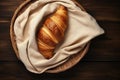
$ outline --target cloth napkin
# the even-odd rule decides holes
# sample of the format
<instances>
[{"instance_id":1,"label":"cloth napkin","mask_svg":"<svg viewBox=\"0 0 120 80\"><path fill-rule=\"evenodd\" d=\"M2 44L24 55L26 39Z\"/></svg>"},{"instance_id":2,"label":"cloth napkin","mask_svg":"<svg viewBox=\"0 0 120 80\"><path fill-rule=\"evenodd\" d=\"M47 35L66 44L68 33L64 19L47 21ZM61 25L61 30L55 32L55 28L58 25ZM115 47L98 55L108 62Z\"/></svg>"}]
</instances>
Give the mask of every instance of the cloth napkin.
<instances>
[{"instance_id":1,"label":"cloth napkin","mask_svg":"<svg viewBox=\"0 0 120 80\"><path fill-rule=\"evenodd\" d=\"M81 10L81 8L77 6L76 5L73 1L69 0L37 0L28 6L26 10L19 15L16 19L14 25L14 30L16 42L19 54L20 59L24 64L26 68L30 71L34 73L38 73L40 74L44 72L49 69L53 68L67 61L72 55L76 54L81 51L88 42L95 37L99 35L104 33L104 30L99 26L94 18L86 12ZM36 34L35 34L39 23L41 22L44 17L54 12L56 9L60 4L65 6L68 10L68 16L69 18L68 23L69 25L65 34L65 38L61 45L57 47L58 48L54 51L55 53L55 55L50 59L46 59L42 56L38 50L37 44L36 41Z\"/></svg>"}]
</instances>

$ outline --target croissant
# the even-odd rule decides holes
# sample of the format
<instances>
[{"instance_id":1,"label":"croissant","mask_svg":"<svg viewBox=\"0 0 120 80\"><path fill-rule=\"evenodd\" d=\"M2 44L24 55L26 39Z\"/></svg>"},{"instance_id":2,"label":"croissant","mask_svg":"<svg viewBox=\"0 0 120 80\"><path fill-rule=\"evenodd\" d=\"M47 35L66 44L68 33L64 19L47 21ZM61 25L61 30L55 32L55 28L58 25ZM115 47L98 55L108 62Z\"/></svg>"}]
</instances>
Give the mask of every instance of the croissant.
<instances>
[{"instance_id":1,"label":"croissant","mask_svg":"<svg viewBox=\"0 0 120 80\"><path fill-rule=\"evenodd\" d=\"M54 52L56 45L60 43L61 40L63 40L65 31L67 27L68 16L67 12L67 8L62 5L60 5L55 12L48 17L47 18L44 22L42 26L39 30L37 36L37 42L39 51L46 59L50 59L54 54Z\"/></svg>"}]
</instances>

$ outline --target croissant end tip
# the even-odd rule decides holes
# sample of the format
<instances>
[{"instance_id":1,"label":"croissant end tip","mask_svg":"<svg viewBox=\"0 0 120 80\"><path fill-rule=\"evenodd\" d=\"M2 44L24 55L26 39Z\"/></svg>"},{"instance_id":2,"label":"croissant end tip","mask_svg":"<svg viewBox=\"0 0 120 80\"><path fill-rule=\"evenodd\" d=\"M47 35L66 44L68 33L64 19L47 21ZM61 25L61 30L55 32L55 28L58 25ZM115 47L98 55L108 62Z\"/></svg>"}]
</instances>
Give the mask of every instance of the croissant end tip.
<instances>
[{"instance_id":1,"label":"croissant end tip","mask_svg":"<svg viewBox=\"0 0 120 80\"><path fill-rule=\"evenodd\" d=\"M60 5L58 9L66 10L66 7L62 5Z\"/></svg>"}]
</instances>

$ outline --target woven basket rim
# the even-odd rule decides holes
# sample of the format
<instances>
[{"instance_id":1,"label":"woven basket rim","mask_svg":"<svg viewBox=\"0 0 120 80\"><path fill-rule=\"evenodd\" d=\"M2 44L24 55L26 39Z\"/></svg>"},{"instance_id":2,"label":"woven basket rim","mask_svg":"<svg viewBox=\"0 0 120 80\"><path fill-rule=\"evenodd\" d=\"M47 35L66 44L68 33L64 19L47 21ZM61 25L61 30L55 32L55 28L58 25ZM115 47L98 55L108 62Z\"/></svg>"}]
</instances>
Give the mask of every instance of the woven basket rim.
<instances>
[{"instance_id":1,"label":"woven basket rim","mask_svg":"<svg viewBox=\"0 0 120 80\"><path fill-rule=\"evenodd\" d=\"M76 54L72 56L69 60L62 64L54 68L50 69L44 72L51 73L56 73L64 71L72 67L79 62L82 58L87 52L88 51L90 42L88 42L88 43L83 49L83 50ZM14 24L15 20L19 14L21 10L25 7L27 6L25 5L27 5L33 0L28 0L24 1L21 5L20 3L20 7L19 5L18 7L15 11L12 18L10 26L10 35L12 46L18 59L19 59L19 54L16 43L15 38L14 29L13 31L14 27ZM82 4L80 4L75 0L71 0L84 11L86 10L80 5Z\"/></svg>"}]
</instances>

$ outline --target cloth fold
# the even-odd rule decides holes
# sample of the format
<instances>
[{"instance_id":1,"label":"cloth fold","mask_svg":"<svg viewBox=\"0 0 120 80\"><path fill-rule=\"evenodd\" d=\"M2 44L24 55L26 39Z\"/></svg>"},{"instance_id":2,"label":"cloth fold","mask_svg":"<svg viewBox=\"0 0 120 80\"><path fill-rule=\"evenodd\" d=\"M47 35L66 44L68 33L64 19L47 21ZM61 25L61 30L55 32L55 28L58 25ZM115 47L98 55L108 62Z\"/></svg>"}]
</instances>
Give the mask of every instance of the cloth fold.
<instances>
[{"instance_id":1,"label":"cloth fold","mask_svg":"<svg viewBox=\"0 0 120 80\"><path fill-rule=\"evenodd\" d=\"M69 57L80 52L89 41L95 37L99 35L104 33L104 30L99 26L94 18L86 12L81 10L80 7L76 6L76 5L73 1L69 0L36 0L36 1L29 5L28 8L17 17L14 24L14 29L16 40L16 42L19 54L20 59L24 64L29 71L36 73L42 73L49 69L53 68L65 62L69 59ZM69 21L68 22L69 25L67 30L65 34L65 38L61 45L57 47L57 48L55 51L54 50L55 54L51 59L45 59L40 53L37 46L36 39L36 32L38 25L42 20L44 17L52 13L56 10L57 6L60 5L60 4L66 6L68 10Z\"/></svg>"}]
</instances>

